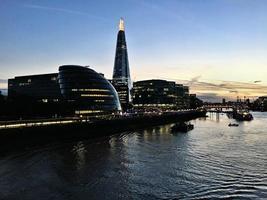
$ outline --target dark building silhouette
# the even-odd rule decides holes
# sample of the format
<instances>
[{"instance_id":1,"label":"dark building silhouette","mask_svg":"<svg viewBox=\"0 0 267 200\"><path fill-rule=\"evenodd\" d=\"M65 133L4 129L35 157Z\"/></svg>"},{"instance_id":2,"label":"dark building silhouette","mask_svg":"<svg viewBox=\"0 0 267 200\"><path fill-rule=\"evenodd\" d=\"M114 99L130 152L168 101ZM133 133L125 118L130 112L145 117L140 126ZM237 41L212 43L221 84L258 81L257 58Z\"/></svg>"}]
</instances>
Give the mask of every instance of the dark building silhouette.
<instances>
[{"instance_id":1,"label":"dark building silhouette","mask_svg":"<svg viewBox=\"0 0 267 200\"><path fill-rule=\"evenodd\" d=\"M49 117L59 116L61 112L61 94L58 82L58 73L53 73L51 74L46 74L23 76L19 76L8 80L8 98L3 107L1 108L2 114L1 119L25 119L30 118Z\"/></svg>"},{"instance_id":2,"label":"dark building silhouette","mask_svg":"<svg viewBox=\"0 0 267 200\"><path fill-rule=\"evenodd\" d=\"M189 96L190 102L189 100L190 104L190 108L195 109L199 107L203 106L203 101L198 98L197 98L196 94L190 94Z\"/></svg>"},{"instance_id":3,"label":"dark building silhouette","mask_svg":"<svg viewBox=\"0 0 267 200\"><path fill-rule=\"evenodd\" d=\"M2 95L2 91L0 91L0 103L4 101L4 96Z\"/></svg>"},{"instance_id":4,"label":"dark building silhouette","mask_svg":"<svg viewBox=\"0 0 267 200\"><path fill-rule=\"evenodd\" d=\"M66 102L76 115L99 115L116 113L121 111L121 108L117 92L116 91L110 82L106 79L102 75L87 67L78 66L74 65L65 65L59 67L59 79L60 89L63 97Z\"/></svg>"},{"instance_id":5,"label":"dark building silhouette","mask_svg":"<svg viewBox=\"0 0 267 200\"><path fill-rule=\"evenodd\" d=\"M177 100L177 104L178 108L189 108L190 106L189 88L188 86L185 86L181 84L176 84L176 88Z\"/></svg>"},{"instance_id":6,"label":"dark building silhouette","mask_svg":"<svg viewBox=\"0 0 267 200\"><path fill-rule=\"evenodd\" d=\"M130 75L129 65L127 49L126 40L125 36L124 23L123 19L120 19L119 27L119 31L117 37L117 41L115 59L114 66L112 83L117 91L118 93L121 104L124 110L126 110L129 105L131 101L131 93L130 95L132 85Z\"/></svg>"},{"instance_id":7,"label":"dark building silhouette","mask_svg":"<svg viewBox=\"0 0 267 200\"><path fill-rule=\"evenodd\" d=\"M121 108L117 92L109 81L104 78L103 74L100 74L89 68L80 66L67 65L59 67L59 73L24 76L16 77L8 80L8 101L6 101L0 105L0 119L18 119L59 117L79 115L92 115L96 116L106 114L113 114L121 111Z\"/></svg>"},{"instance_id":8,"label":"dark building silhouette","mask_svg":"<svg viewBox=\"0 0 267 200\"><path fill-rule=\"evenodd\" d=\"M135 108L146 109L157 109L166 110L170 109L189 108L189 99L187 98L188 94L188 87L184 86L180 84L176 84L175 82L163 80L157 80L153 79L149 80L134 82L133 87L133 104Z\"/></svg>"},{"instance_id":9,"label":"dark building silhouette","mask_svg":"<svg viewBox=\"0 0 267 200\"><path fill-rule=\"evenodd\" d=\"M46 103L49 102L57 102L61 99L61 95L59 86L58 81L58 73L53 73L49 74L34 75L24 76L19 76L12 79L8 79L8 98L9 100L24 99L29 99Z\"/></svg>"},{"instance_id":10,"label":"dark building silhouette","mask_svg":"<svg viewBox=\"0 0 267 200\"><path fill-rule=\"evenodd\" d=\"M249 101L247 104L251 106L249 107L253 110L258 111L267 111L267 96L261 96L259 97L250 105Z\"/></svg>"}]
</instances>

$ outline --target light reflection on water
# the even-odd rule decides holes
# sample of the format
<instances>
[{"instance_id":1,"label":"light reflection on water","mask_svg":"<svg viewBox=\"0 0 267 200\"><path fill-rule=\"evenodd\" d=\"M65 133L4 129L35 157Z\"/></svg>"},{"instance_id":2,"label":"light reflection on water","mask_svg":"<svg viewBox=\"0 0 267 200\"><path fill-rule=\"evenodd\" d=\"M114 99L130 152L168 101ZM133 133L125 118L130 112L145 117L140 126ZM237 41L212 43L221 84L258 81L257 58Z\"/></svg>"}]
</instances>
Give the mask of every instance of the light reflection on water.
<instances>
[{"instance_id":1,"label":"light reflection on water","mask_svg":"<svg viewBox=\"0 0 267 200\"><path fill-rule=\"evenodd\" d=\"M216 198L229 199L255 199L267 197L267 113L253 113L255 119L250 122L239 122L239 127L227 127L228 123L235 120L229 119L224 115L211 114L205 119L198 119L190 122L195 125L195 129L186 134L177 133L171 134L170 129L171 125L167 125L129 133L123 133L113 136L96 140L82 141L71 144L58 144L16 153L0 158L0 199L139 199L196 199L205 198L212 199Z\"/></svg>"}]
</instances>

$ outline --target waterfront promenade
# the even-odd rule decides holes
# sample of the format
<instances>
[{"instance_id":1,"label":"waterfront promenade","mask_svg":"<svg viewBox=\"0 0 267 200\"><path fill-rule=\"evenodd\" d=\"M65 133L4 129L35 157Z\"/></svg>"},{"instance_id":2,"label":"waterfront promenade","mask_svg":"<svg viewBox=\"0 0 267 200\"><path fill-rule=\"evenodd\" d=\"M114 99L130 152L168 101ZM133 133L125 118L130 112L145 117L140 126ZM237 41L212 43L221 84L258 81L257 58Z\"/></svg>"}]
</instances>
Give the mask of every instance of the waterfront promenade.
<instances>
[{"instance_id":1,"label":"waterfront promenade","mask_svg":"<svg viewBox=\"0 0 267 200\"><path fill-rule=\"evenodd\" d=\"M156 112L136 113L105 117L101 118L73 118L32 120L1 122L0 137L0 148L9 150L10 144L19 147L43 144L59 141L73 141L77 140L101 137L118 133L119 132L142 129L147 127L161 125L181 121L185 121L205 116L206 112L202 110L181 110L183 111L163 112Z\"/></svg>"},{"instance_id":2,"label":"waterfront promenade","mask_svg":"<svg viewBox=\"0 0 267 200\"><path fill-rule=\"evenodd\" d=\"M181 116L189 114L193 114L197 112L199 112L193 109L189 109L185 110L176 111L162 112L152 112L132 113L128 113L120 115L111 115L99 117L98 118L94 117L75 117L55 118L43 119L23 120L1 121L0 122L0 131L6 129L10 129L38 127L44 126L57 125L69 124L82 123L93 123L100 120L109 120L124 119L124 120L143 117L157 117L174 116L178 115Z\"/></svg>"}]
</instances>

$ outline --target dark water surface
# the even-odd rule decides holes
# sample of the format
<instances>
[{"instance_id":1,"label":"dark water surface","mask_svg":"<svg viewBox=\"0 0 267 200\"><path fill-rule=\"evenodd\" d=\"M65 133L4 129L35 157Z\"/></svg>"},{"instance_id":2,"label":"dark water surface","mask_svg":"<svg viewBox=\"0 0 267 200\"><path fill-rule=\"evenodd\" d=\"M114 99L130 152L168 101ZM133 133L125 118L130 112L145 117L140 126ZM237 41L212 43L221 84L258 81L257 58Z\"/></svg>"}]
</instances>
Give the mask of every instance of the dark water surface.
<instances>
[{"instance_id":1,"label":"dark water surface","mask_svg":"<svg viewBox=\"0 0 267 200\"><path fill-rule=\"evenodd\" d=\"M25 150L0 157L0 199L129 199L255 199L262 199L267 198L267 113L253 113L255 119L250 122L240 122L240 127L227 127L228 123L235 120L229 119L224 115L217 117L215 113L206 119L198 119L192 122L195 126L194 130L186 134L179 133L175 134L170 133L170 125L162 126L129 133L122 133L117 135L96 140L84 141L66 144L56 144L43 147Z\"/></svg>"}]
</instances>

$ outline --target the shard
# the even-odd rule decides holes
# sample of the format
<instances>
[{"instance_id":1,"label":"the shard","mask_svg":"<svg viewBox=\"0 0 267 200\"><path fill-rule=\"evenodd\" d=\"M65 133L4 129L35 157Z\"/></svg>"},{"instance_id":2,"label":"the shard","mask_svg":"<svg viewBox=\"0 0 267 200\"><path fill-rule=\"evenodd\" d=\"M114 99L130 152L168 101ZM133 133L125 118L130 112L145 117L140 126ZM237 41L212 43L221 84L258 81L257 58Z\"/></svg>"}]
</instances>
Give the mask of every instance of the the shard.
<instances>
[{"instance_id":1,"label":"the shard","mask_svg":"<svg viewBox=\"0 0 267 200\"><path fill-rule=\"evenodd\" d=\"M130 93L132 86L130 75L129 65L127 49L125 34L124 22L122 18L121 17L119 24L119 31L117 37L117 41L115 58L112 82L114 86L118 93L121 104L123 109L126 110L129 106L130 101L131 103L131 97Z\"/></svg>"}]
</instances>

